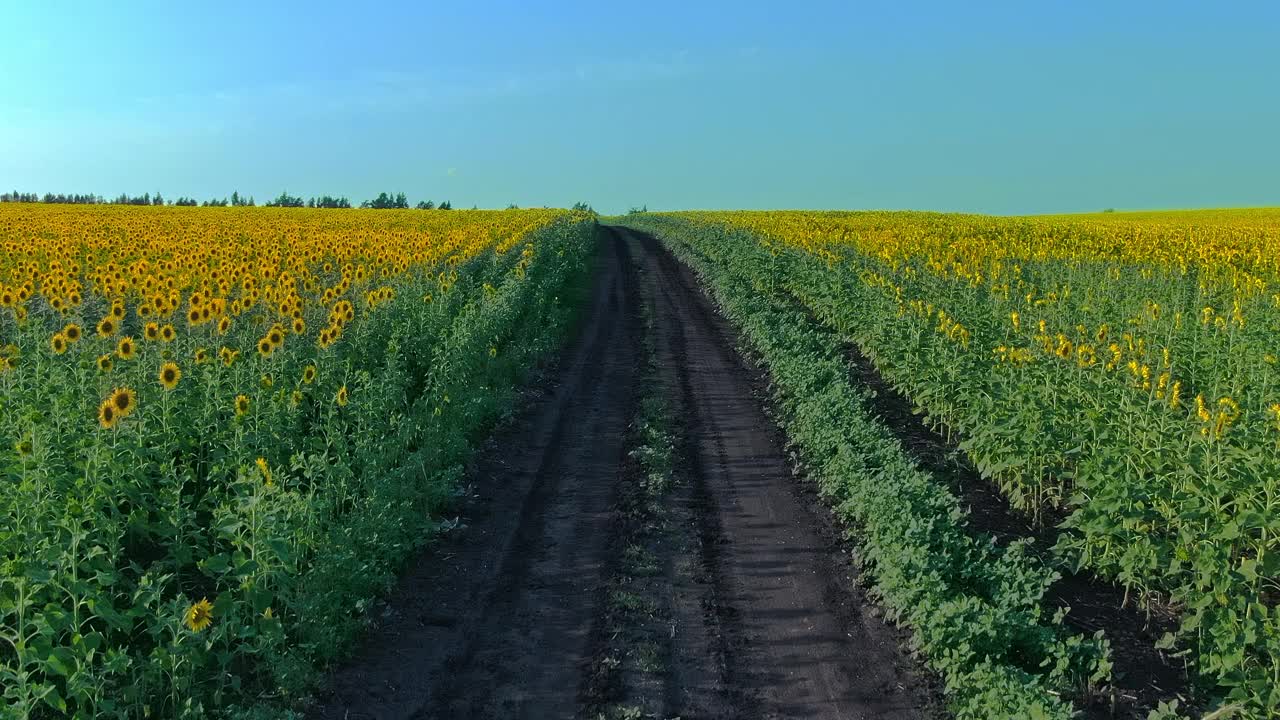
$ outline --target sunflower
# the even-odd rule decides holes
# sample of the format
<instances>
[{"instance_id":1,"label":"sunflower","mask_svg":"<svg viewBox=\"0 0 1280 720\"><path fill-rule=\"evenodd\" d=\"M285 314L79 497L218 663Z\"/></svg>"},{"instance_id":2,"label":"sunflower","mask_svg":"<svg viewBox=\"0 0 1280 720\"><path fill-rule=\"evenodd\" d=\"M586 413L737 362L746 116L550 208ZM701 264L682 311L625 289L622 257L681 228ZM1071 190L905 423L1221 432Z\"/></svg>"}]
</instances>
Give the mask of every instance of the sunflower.
<instances>
[{"instance_id":1,"label":"sunflower","mask_svg":"<svg viewBox=\"0 0 1280 720\"><path fill-rule=\"evenodd\" d=\"M229 331L232 321L230 316L223 316L219 321L217 327L217 332L220 334L224 334Z\"/></svg>"},{"instance_id":2,"label":"sunflower","mask_svg":"<svg viewBox=\"0 0 1280 720\"><path fill-rule=\"evenodd\" d=\"M167 390L172 390L176 387L182 376L180 368L174 362L165 362L162 366L159 372L159 383Z\"/></svg>"},{"instance_id":3,"label":"sunflower","mask_svg":"<svg viewBox=\"0 0 1280 720\"><path fill-rule=\"evenodd\" d=\"M222 359L224 366L230 367L239 356L240 352L224 346L219 350L219 357Z\"/></svg>"},{"instance_id":4,"label":"sunflower","mask_svg":"<svg viewBox=\"0 0 1280 720\"><path fill-rule=\"evenodd\" d=\"M264 358L270 357L274 350L274 346L270 343L269 339L264 337L257 344L257 350L260 356Z\"/></svg>"},{"instance_id":5,"label":"sunflower","mask_svg":"<svg viewBox=\"0 0 1280 720\"><path fill-rule=\"evenodd\" d=\"M108 338L116 332L116 324L114 318L107 316L102 319L96 326L96 331L99 337L104 338Z\"/></svg>"},{"instance_id":6,"label":"sunflower","mask_svg":"<svg viewBox=\"0 0 1280 720\"><path fill-rule=\"evenodd\" d=\"M273 327L269 332L265 338L271 345L273 349L278 348L283 344L284 340L283 330L278 327Z\"/></svg>"},{"instance_id":7,"label":"sunflower","mask_svg":"<svg viewBox=\"0 0 1280 720\"><path fill-rule=\"evenodd\" d=\"M155 341L159 339L160 331L158 323L152 322L148 322L144 327L144 336L147 341Z\"/></svg>"},{"instance_id":8,"label":"sunflower","mask_svg":"<svg viewBox=\"0 0 1280 720\"><path fill-rule=\"evenodd\" d=\"M335 400L338 406L346 406L348 403L348 392L347 388L344 384L337 392Z\"/></svg>"},{"instance_id":9,"label":"sunflower","mask_svg":"<svg viewBox=\"0 0 1280 720\"><path fill-rule=\"evenodd\" d=\"M130 415L136 406L136 394L134 390L126 387L116 388L108 399L108 403L112 405L118 416L122 418Z\"/></svg>"},{"instance_id":10,"label":"sunflower","mask_svg":"<svg viewBox=\"0 0 1280 720\"><path fill-rule=\"evenodd\" d=\"M100 372L107 373L111 371L113 366L112 355L110 354L105 354L98 357L97 362L97 366Z\"/></svg>"},{"instance_id":11,"label":"sunflower","mask_svg":"<svg viewBox=\"0 0 1280 720\"><path fill-rule=\"evenodd\" d=\"M54 353L60 355L66 352L68 345L66 337L60 332L53 334L50 340L51 347Z\"/></svg>"},{"instance_id":12,"label":"sunflower","mask_svg":"<svg viewBox=\"0 0 1280 720\"><path fill-rule=\"evenodd\" d=\"M74 323L68 323L61 332L68 342L73 343L78 342L82 335L81 327Z\"/></svg>"},{"instance_id":13,"label":"sunflower","mask_svg":"<svg viewBox=\"0 0 1280 720\"><path fill-rule=\"evenodd\" d=\"M103 402L100 406L98 412L98 419L102 428L107 429L113 428L118 421L120 417L110 401L110 400Z\"/></svg>"},{"instance_id":14,"label":"sunflower","mask_svg":"<svg viewBox=\"0 0 1280 720\"><path fill-rule=\"evenodd\" d=\"M304 367L302 375L302 382L305 384L311 384L315 379L317 375L317 368L313 365L308 365Z\"/></svg>"},{"instance_id":15,"label":"sunflower","mask_svg":"<svg viewBox=\"0 0 1280 720\"><path fill-rule=\"evenodd\" d=\"M194 632L200 632L207 628L212 624L213 616L213 606L206 598L202 598L199 602L195 603L189 607L184 616L183 622L188 628Z\"/></svg>"},{"instance_id":16,"label":"sunflower","mask_svg":"<svg viewBox=\"0 0 1280 720\"><path fill-rule=\"evenodd\" d=\"M135 345L132 336L125 336L120 339L117 345L116 352L121 359L126 361L132 359L135 353Z\"/></svg>"},{"instance_id":17,"label":"sunflower","mask_svg":"<svg viewBox=\"0 0 1280 720\"><path fill-rule=\"evenodd\" d=\"M268 464L264 457L260 457L256 459L256 465L260 472L267 486L271 486L273 483L273 478Z\"/></svg>"},{"instance_id":18,"label":"sunflower","mask_svg":"<svg viewBox=\"0 0 1280 720\"><path fill-rule=\"evenodd\" d=\"M292 323L292 330L294 334L301 335L305 333L306 326L305 321L301 318L295 318Z\"/></svg>"},{"instance_id":19,"label":"sunflower","mask_svg":"<svg viewBox=\"0 0 1280 720\"><path fill-rule=\"evenodd\" d=\"M117 320L123 319L125 312L125 307L122 301L115 301L111 308L110 315Z\"/></svg>"},{"instance_id":20,"label":"sunflower","mask_svg":"<svg viewBox=\"0 0 1280 720\"><path fill-rule=\"evenodd\" d=\"M176 336L176 332L174 328L171 324L166 324L160 328L160 338L165 342L172 342Z\"/></svg>"},{"instance_id":21,"label":"sunflower","mask_svg":"<svg viewBox=\"0 0 1280 720\"><path fill-rule=\"evenodd\" d=\"M247 414L250 409L250 400L246 395L240 394L235 398L235 413L237 417L241 417Z\"/></svg>"},{"instance_id":22,"label":"sunflower","mask_svg":"<svg viewBox=\"0 0 1280 720\"><path fill-rule=\"evenodd\" d=\"M203 348L198 348L194 354L194 362L198 365L206 363L209 359L209 354L207 349Z\"/></svg>"},{"instance_id":23,"label":"sunflower","mask_svg":"<svg viewBox=\"0 0 1280 720\"><path fill-rule=\"evenodd\" d=\"M201 321L202 318L200 309L196 308L191 308L187 314L187 318L190 325L198 325Z\"/></svg>"}]
</instances>

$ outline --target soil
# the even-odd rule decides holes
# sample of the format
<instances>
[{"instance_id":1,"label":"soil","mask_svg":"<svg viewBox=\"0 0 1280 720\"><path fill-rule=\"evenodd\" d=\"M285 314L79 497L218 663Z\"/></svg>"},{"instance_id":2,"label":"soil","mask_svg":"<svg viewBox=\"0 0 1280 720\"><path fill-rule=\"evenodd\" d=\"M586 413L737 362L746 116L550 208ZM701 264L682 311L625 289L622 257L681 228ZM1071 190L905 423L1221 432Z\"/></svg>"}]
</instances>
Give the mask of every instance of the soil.
<instances>
[{"instance_id":1,"label":"soil","mask_svg":"<svg viewBox=\"0 0 1280 720\"><path fill-rule=\"evenodd\" d=\"M668 710L668 716L744 718L922 718L941 714L937 681L903 652L907 637L884 622L857 582L849 547L844 543L829 511L818 502L812 486L797 479L788 463L781 432L765 413L767 398L763 373L738 353L735 332L702 291L694 274L651 237L616 227L611 230L633 247L646 291L652 293L658 321L654 340L669 406L682 421L682 452L689 483L681 504L696 528L704 624L715 631L711 647L698 647L697 639L710 633L694 632L671 670L683 704ZM707 663L688 662L708 654L720 676L718 698L706 688ZM682 598L686 617L694 604L689 596ZM683 681L689 675L702 682Z\"/></svg>"},{"instance_id":2,"label":"soil","mask_svg":"<svg viewBox=\"0 0 1280 720\"><path fill-rule=\"evenodd\" d=\"M409 567L350 660L334 670L306 715L313 718L588 718L605 717L756 718L929 718L941 715L938 682L909 657L904 634L885 623L858 584L848 545L807 484L789 467L780 433L765 412L763 375L735 350L734 335L687 269L650 236L603 228L593 287L581 329L545 385L533 393L514 421L480 452L457 528L426 549ZM617 579L626 567L621 554L634 551L635 524L623 517L635 503L627 484L637 482L635 462L628 458L639 399L644 392L663 392L677 437L677 483L660 499L663 528L643 548L654 556L654 575L636 588L648 628L662 627L652 663L620 662L616 656ZM656 373L642 377L641 302L650 306Z\"/></svg>"}]
</instances>

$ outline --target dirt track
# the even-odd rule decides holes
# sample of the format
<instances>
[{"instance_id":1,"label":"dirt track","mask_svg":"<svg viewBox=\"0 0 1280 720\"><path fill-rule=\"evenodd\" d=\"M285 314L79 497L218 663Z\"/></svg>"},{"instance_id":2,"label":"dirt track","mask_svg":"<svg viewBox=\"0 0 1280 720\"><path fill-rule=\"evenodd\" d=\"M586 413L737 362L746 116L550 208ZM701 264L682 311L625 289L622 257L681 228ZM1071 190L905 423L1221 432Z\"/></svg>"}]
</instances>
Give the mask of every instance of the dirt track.
<instances>
[{"instance_id":1,"label":"dirt track","mask_svg":"<svg viewBox=\"0 0 1280 720\"><path fill-rule=\"evenodd\" d=\"M587 718L616 707L655 706L662 718L916 718L937 715L937 692L900 649L901 635L876 618L853 581L847 553L826 515L791 474L778 431L763 412L759 373L737 354L730 329L697 286L695 278L653 239L618 229L604 230L589 307L578 338L567 350L550 382L483 454L472 477L473 497L460 511L465 526L431 547L409 568L374 628L348 663L335 671L309 715L315 718ZM671 627L657 689L632 683L625 675L607 689L612 697L593 696L606 642L607 591L622 551L618 517L631 425L640 392L664 392L679 434L680 482L664 501L672 536L661 544L660 607ZM653 312L653 338L661 388L640 387L641 305Z\"/></svg>"}]
</instances>

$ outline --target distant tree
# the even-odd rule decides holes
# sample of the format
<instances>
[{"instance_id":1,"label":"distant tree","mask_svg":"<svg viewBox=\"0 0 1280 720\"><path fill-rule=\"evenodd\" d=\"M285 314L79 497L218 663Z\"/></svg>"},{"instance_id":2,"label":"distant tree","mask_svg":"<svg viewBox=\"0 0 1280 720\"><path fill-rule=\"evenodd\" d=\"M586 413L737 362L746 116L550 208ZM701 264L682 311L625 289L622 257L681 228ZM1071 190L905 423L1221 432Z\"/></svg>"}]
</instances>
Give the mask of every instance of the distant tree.
<instances>
[{"instance_id":1,"label":"distant tree","mask_svg":"<svg viewBox=\"0 0 1280 720\"><path fill-rule=\"evenodd\" d=\"M506 209L509 210L513 210L520 209L518 205L514 203L510 203L507 207Z\"/></svg>"},{"instance_id":2,"label":"distant tree","mask_svg":"<svg viewBox=\"0 0 1280 720\"><path fill-rule=\"evenodd\" d=\"M155 205L161 206L165 204L165 202L161 194L158 192L152 197L152 204Z\"/></svg>"},{"instance_id":3,"label":"distant tree","mask_svg":"<svg viewBox=\"0 0 1280 720\"><path fill-rule=\"evenodd\" d=\"M439 204L438 209L443 210L452 210L452 206L450 201L444 201Z\"/></svg>"},{"instance_id":4,"label":"distant tree","mask_svg":"<svg viewBox=\"0 0 1280 720\"><path fill-rule=\"evenodd\" d=\"M361 204L361 208L382 209L407 209L410 207L406 196L403 192L393 195L383 192L373 200L365 202Z\"/></svg>"},{"instance_id":5,"label":"distant tree","mask_svg":"<svg viewBox=\"0 0 1280 720\"><path fill-rule=\"evenodd\" d=\"M350 201L344 197L332 197L327 194L319 198L312 198L313 205L309 205L317 208L334 209L348 209L352 207Z\"/></svg>"},{"instance_id":6,"label":"distant tree","mask_svg":"<svg viewBox=\"0 0 1280 720\"><path fill-rule=\"evenodd\" d=\"M305 204L301 197L290 196L287 192L281 192L281 195L274 200L266 203L267 207L303 208ZM314 200L311 206L314 207Z\"/></svg>"},{"instance_id":7,"label":"distant tree","mask_svg":"<svg viewBox=\"0 0 1280 720\"><path fill-rule=\"evenodd\" d=\"M639 208L633 207L629 209L628 214L633 214L648 213L647 204Z\"/></svg>"},{"instance_id":8,"label":"distant tree","mask_svg":"<svg viewBox=\"0 0 1280 720\"><path fill-rule=\"evenodd\" d=\"M594 216L598 216L598 214L587 202L578 202L573 205L571 209L574 211L584 212Z\"/></svg>"},{"instance_id":9,"label":"distant tree","mask_svg":"<svg viewBox=\"0 0 1280 720\"><path fill-rule=\"evenodd\" d=\"M433 201L428 200L426 201L421 201L417 203L416 208L420 210L428 210L435 209L435 205Z\"/></svg>"}]
</instances>

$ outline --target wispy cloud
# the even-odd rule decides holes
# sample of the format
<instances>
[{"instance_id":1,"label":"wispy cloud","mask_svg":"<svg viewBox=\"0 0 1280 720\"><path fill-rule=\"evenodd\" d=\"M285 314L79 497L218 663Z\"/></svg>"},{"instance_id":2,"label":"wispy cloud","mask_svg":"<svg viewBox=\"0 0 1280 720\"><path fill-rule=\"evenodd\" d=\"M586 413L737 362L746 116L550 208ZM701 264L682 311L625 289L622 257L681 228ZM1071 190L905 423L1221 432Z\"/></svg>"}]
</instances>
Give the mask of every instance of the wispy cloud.
<instances>
[{"instance_id":1,"label":"wispy cloud","mask_svg":"<svg viewBox=\"0 0 1280 720\"><path fill-rule=\"evenodd\" d=\"M452 107L666 80L696 73L705 67L685 49L660 55L629 57L599 57L543 67L520 66L485 68L466 66L405 71L399 70L364 71L337 78L239 84L192 91L144 93L131 98L116 98L110 107L48 108L7 108L9 117L0 125L14 131L25 127L55 132L74 132L77 128L94 127L94 131L139 136L168 132L210 135L244 130L275 124L279 119L354 113L399 112Z\"/></svg>"}]
</instances>

